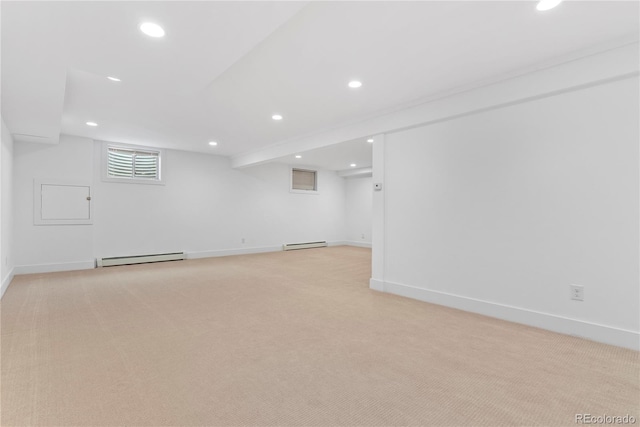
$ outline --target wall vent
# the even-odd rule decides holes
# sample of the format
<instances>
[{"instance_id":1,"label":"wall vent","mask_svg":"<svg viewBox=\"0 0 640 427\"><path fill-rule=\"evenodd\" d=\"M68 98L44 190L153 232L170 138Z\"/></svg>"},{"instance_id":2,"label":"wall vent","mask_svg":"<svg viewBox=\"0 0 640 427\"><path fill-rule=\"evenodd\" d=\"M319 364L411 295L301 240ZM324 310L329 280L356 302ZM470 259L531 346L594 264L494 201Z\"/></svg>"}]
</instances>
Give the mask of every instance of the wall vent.
<instances>
[{"instance_id":1,"label":"wall vent","mask_svg":"<svg viewBox=\"0 0 640 427\"><path fill-rule=\"evenodd\" d=\"M117 257L97 258L97 267L103 267L134 264L147 263L171 261L182 260L186 259L184 252L178 252L176 253L152 254L145 255L129 256Z\"/></svg>"},{"instance_id":2,"label":"wall vent","mask_svg":"<svg viewBox=\"0 0 640 427\"><path fill-rule=\"evenodd\" d=\"M312 248L325 247L327 247L328 246L326 241L319 241L315 242L295 243L286 244L283 244L283 251Z\"/></svg>"}]
</instances>

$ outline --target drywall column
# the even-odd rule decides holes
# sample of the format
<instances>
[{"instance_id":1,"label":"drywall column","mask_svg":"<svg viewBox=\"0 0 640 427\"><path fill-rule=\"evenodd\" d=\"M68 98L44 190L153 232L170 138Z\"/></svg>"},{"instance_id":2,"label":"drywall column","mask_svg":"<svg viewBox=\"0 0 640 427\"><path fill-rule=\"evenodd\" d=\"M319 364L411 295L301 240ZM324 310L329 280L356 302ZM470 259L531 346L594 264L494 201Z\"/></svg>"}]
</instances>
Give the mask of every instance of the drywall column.
<instances>
[{"instance_id":1,"label":"drywall column","mask_svg":"<svg viewBox=\"0 0 640 427\"><path fill-rule=\"evenodd\" d=\"M373 179L372 215L372 276L370 280L370 288L379 291L384 291L385 253L385 200L384 175L385 139L384 134L380 134L373 137L373 158L372 175Z\"/></svg>"}]
</instances>

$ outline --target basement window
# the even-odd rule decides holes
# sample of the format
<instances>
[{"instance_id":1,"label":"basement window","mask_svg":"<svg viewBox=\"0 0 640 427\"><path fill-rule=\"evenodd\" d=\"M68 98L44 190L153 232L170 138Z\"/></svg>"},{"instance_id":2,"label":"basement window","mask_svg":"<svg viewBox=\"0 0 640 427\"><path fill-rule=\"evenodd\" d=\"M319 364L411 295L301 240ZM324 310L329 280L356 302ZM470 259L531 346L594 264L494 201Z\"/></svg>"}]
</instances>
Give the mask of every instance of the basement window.
<instances>
[{"instance_id":1,"label":"basement window","mask_svg":"<svg viewBox=\"0 0 640 427\"><path fill-rule=\"evenodd\" d=\"M291 176L291 191L294 192L313 193L317 192L317 171L311 170L297 169L293 168Z\"/></svg>"},{"instance_id":2,"label":"basement window","mask_svg":"<svg viewBox=\"0 0 640 427\"><path fill-rule=\"evenodd\" d=\"M104 152L105 156L103 178L106 181L151 184L162 184L161 165L162 151L153 149L106 145Z\"/></svg>"}]
</instances>

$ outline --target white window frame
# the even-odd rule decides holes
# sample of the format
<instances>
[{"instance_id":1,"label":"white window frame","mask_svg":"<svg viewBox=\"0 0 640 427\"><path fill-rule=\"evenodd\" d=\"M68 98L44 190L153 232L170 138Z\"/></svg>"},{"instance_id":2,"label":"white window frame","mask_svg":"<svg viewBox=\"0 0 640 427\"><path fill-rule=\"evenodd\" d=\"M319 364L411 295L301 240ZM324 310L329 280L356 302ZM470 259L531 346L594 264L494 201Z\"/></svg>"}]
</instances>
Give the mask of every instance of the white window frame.
<instances>
[{"instance_id":1,"label":"white window frame","mask_svg":"<svg viewBox=\"0 0 640 427\"><path fill-rule=\"evenodd\" d=\"M317 169L309 168L302 166L291 166L289 172L289 189L290 193L301 194L306 194L315 195L319 194L319 173ZM313 172L315 173L315 184L316 190L302 190L293 188L293 174L294 170L299 170Z\"/></svg>"},{"instance_id":2,"label":"white window frame","mask_svg":"<svg viewBox=\"0 0 640 427\"><path fill-rule=\"evenodd\" d=\"M102 172L102 181L107 182L131 184L160 185L165 185L164 159L165 155L164 150L156 148L126 144L104 142L102 145L102 154L101 158ZM158 179L145 179L137 178L117 177L109 176L108 171L108 164L109 148L149 152L158 153Z\"/></svg>"}]
</instances>

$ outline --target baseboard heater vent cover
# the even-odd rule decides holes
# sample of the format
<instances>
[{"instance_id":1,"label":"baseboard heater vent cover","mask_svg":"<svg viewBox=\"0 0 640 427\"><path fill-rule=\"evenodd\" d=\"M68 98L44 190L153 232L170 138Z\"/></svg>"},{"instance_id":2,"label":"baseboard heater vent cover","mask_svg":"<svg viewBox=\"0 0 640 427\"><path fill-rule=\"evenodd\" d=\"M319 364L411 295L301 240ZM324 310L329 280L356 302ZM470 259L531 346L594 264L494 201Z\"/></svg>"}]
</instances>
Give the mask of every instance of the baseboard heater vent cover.
<instances>
[{"instance_id":1,"label":"baseboard heater vent cover","mask_svg":"<svg viewBox=\"0 0 640 427\"><path fill-rule=\"evenodd\" d=\"M124 265L159 262L183 260L186 259L184 252L178 252L174 253L154 254L131 256L100 258L97 259L97 267L103 267Z\"/></svg>"},{"instance_id":2,"label":"baseboard heater vent cover","mask_svg":"<svg viewBox=\"0 0 640 427\"><path fill-rule=\"evenodd\" d=\"M326 247L328 246L326 241L319 241L317 242L294 243L288 244L283 244L283 249L284 251L301 249L313 248Z\"/></svg>"}]
</instances>

